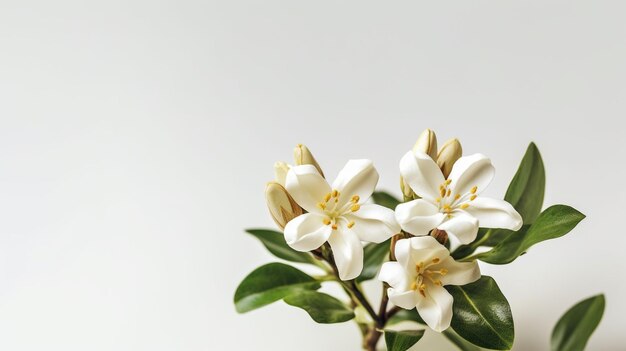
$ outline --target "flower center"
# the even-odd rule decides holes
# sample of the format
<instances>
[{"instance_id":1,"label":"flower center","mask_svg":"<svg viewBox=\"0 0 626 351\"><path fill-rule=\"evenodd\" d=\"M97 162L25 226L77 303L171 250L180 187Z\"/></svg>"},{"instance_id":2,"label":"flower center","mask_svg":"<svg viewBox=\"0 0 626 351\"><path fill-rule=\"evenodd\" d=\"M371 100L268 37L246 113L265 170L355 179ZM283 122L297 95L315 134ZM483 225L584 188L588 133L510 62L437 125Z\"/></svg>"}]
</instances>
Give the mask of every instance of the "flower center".
<instances>
[{"instance_id":1,"label":"flower center","mask_svg":"<svg viewBox=\"0 0 626 351\"><path fill-rule=\"evenodd\" d=\"M420 262L416 267L417 276L415 280L411 285L411 290L417 291L424 297L426 297L426 290L429 283L438 286L442 286L441 277L445 276L448 272L447 268L442 268L435 270L433 266L441 262L439 258L435 257L428 263Z\"/></svg>"},{"instance_id":2,"label":"flower center","mask_svg":"<svg viewBox=\"0 0 626 351\"><path fill-rule=\"evenodd\" d=\"M323 220L324 225L330 225L334 231L338 228L338 222L343 219L347 221L343 216L347 213L353 212L357 212L360 208L359 202L360 198L358 195L353 195L350 200L340 206L340 197L343 195L336 189L330 193L326 194L322 201L318 203L318 207L322 210L325 216ZM347 226L348 228L352 228L355 224L354 221L348 221Z\"/></svg>"},{"instance_id":3,"label":"flower center","mask_svg":"<svg viewBox=\"0 0 626 351\"><path fill-rule=\"evenodd\" d=\"M445 213L450 219L453 215L453 211L459 209L464 210L470 206L470 202L476 199L478 187L477 186L473 186L468 193L463 194L455 193L453 195L453 191L450 186L452 181L448 179L439 186L440 193L440 197L435 200L438 203L440 212Z\"/></svg>"}]
</instances>

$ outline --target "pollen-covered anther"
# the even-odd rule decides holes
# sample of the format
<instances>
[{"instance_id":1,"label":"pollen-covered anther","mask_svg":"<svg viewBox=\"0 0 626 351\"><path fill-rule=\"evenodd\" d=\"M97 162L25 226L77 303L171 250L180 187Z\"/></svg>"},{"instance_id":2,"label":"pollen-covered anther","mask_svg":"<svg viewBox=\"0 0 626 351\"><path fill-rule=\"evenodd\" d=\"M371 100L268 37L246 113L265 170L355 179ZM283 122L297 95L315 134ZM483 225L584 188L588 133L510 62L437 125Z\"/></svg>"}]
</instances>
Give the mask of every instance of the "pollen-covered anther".
<instances>
[{"instance_id":1,"label":"pollen-covered anther","mask_svg":"<svg viewBox=\"0 0 626 351\"><path fill-rule=\"evenodd\" d=\"M449 269L443 268L442 269L441 268L439 272L442 276L446 276L444 275L448 274L448 270Z\"/></svg>"},{"instance_id":2,"label":"pollen-covered anther","mask_svg":"<svg viewBox=\"0 0 626 351\"><path fill-rule=\"evenodd\" d=\"M454 200L459 200L461 196L460 194L456 194L454 198Z\"/></svg>"},{"instance_id":3,"label":"pollen-covered anther","mask_svg":"<svg viewBox=\"0 0 626 351\"><path fill-rule=\"evenodd\" d=\"M435 280L433 283L438 286L442 286L442 282L439 280Z\"/></svg>"},{"instance_id":4,"label":"pollen-covered anther","mask_svg":"<svg viewBox=\"0 0 626 351\"><path fill-rule=\"evenodd\" d=\"M354 195L351 199L351 202L355 203L355 204L359 202L360 198L358 195Z\"/></svg>"},{"instance_id":5,"label":"pollen-covered anther","mask_svg":"<svg viewBox=\"0 0 626 351\"><path fill-rule=\"evenodd\" d=\"M422 268L424 265L424 263L422 262L418 263L420 264L416 264L416 272L419 273L420 273Z\"/></svg>"},{"instance_id":6,"label":"pollen-covered anther","mask_svg":"<svg viewBox=\"0 0 626 351\"><path fill-rule=\"evenodd\" d=\"M442 187L440 190L440 195L441 197L445 197L446 193L446 189Z\"/></svg>"},{"instance_id":7,"label":"pollen-covered anther","mask_svg":"<svg viewBox=\"0 0 626 351\"><path fill-rule=\"evenodd\" d=\"M478 186L477 188L477 186L473 186L470 191L471 194L475 194L477 191Z\"/></svg>"},{"instance_id":8,"label":"pollen-covered anther","mask_svg":"<svg viewBox=\"0 0 626 351\"><path fill-rule=\"evenodd\" d=\"M328 193L328 195L327 193L324 199L325 202L328 202L331 198L332 195L330 194L332 193Z\"/></svg>"},{"instance_id":9,"label":"pollen-covered anther","mask_svg":"<svg viewBox=\"0 0 626 351\"><path fill-rule=\"evenodd\" d=\"M471 205L467 203L465 203L460 206L461 209L465 209L469 207Z\"/></svg>"},{"instance_id":10,"label":"pollen-covered anther","mask_svg":"<svg viewBox=\"0 0 626 351\"><path fill-rule=\"evenodd\" d=\"M475 195L473 195L470 197L470 201L472 201L476 199L477 195L473 194Z\"/></svg>"},{"instance_id":11,"label":"pollen-covered anther","mask_svg":"<svg viewBox=\"0 0 626 351\"><path fill-rule=\"evenodd\" d=\"M352 228L355 224L355 223L354 221L350 221L347 225L348 228Z\"/></svg>"},{"instance_id":12,"label":"pollen-covered anther","mask_svg":"<svg viewBox=\"0 0 626 351\"><path fill-rule=\"evenodd\" d=\"M328 218L324 218L323 221L324 225L329 225L331 222L332 221Z\"/></svg>"},{"instance_id":13,"label":"pollen-covered anther","mask_svg":"<svg viewBox=\"0 0 626 351\"><path fill-rule=\"evenodd\" d=\"M336 224L333 224L331 228L334 230L337 230L338 228Z\"/></svg>"},{"instance_id":14,"label":"pollen-covered anther","mask_svg":"<svg viewBox=\"0 0 626 351\"><path fill-rule=\"evenodd\" d=\"M440 262L440 259L437 257L436 257L432 259L432 262L435 264Z\"/></svg>"},{"instance_id":15,"label":"pollen-covered anther","mask_svg":"<svg viewBox=\"0 0 626 351\"><path fill-rule=\"evenodd\" d=\"M355 212L359 210L360 209L360 205L359 204L355 204L351 206L350 210L353 212Z\"/></svg>"},{"instance_id":16,"label":"pollen-covered anther","mask_svg":"<svg viewBox=\"0 0 626 351\"><path fill-rule=\"evenodd\" d=\"M340 191L334 190L332 192L332 197L336 198L339 197L340 193L338 192Z\"/></svg>"},{"instance_id":17,"label":"pollen-covered anther","mask_svg":"<svg viewBox=\"0 0 626 351\"><path fill-rule=\"evenodd\" d=\"M451 189L448 189L446 195L448 198L451 194Z\"/></svg>"},{"instance_id":18,"label":"pollen-covered anther","mask_svg":"<svg viewBox=\"0 0 626 351\"><path fill-rule=\"evenodd\" d=\"M317 204L318 208L322 209L320 210L325 210L326 208L326 204L325 202L321 202Z\"/></svg>"},{"instance_id":19,"label":"pollen-covered anther","mask_svg":"<svg viewBox=\"0 0 626 351\"><path fill-rule=\"evenodd\" d=\"M418 289L417 283L415 282L414 281L411 285L411 290L415 290L414 291Z\"/></svg>"}]
</instances>

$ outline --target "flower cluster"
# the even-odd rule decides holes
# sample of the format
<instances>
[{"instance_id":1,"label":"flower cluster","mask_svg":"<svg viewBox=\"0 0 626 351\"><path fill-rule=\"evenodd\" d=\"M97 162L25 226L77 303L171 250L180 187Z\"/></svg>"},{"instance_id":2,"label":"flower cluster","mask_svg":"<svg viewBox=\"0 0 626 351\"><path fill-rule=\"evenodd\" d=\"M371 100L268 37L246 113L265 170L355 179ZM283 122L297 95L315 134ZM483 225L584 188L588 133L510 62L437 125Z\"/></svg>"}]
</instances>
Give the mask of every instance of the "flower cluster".
<instances>
[{"instance_id":1,"label":"flower cluster","mask_svg":"<svg viewBox=\"0 0 626 351\"><path fill-rule=\"evenodd\" d=\"M509 305L492 278L482 275L477 260L498 264L508 264L536 243L551 238L540 233L548 226L560 236L572 229L584 216L567 205L556 205L542 212L544 174L541 157L532 143L503 201L481 195L494 177L495 170L489 158L481 154L463 156L460 142L456 139L449 140L438 150L435 132L426 129L420 136L412 149L399 160L400 186L405 201L395 200L391 195L375 191L379 176L372 161L364 159L348 160L332 183L327 181L321 167L306 146L298 145L294 151L294 166L279 161L275 165L275 179L266 186L266 199L271 216L283 233L260 230L250 230L273 254L288 261L312 264L323 270L328 275L312 277L292 267L276 263L264 266L249 275L236 291L235 302L238 310L243 313L280 299L290 304L304 309L319 323L336 323L355 318L360 309L370 317L355 319L363 334L365 349L375 350L381 332L395 338L393 332L386 330L400 310L416 311L414 315L405 319L425 324L436 332L445 332L452 324L459 336L476 345L496 349L509 349L514 339ZM360 283L376 276L386 287L377 313L364 295ZM352 303L348 306L331 296L314 291L325 281L339 282ZM558 228L548 221L556 216L569 219ZM492 247L487 252L475 253L478 247ZM483 307L478 300L481 296L488 297ZM478 330L485 325L493 329L482 332ZM497 337L489 338L495 332Z\"/></svg>"}]
</instances>

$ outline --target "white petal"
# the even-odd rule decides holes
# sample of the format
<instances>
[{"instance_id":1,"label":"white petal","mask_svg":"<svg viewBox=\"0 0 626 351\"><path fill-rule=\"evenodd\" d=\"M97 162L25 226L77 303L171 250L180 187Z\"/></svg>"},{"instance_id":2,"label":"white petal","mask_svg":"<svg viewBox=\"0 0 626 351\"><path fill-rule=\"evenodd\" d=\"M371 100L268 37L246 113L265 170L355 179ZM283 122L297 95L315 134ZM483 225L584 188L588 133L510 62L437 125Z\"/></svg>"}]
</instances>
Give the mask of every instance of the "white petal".
<instances>
[{"instance_id":1,"label":"white petal","mask_svg":"<svg viewBox=\"0 0 626 351\"><path fill-rule=\"evenodd\" d=\"M453 299L446 289L440 286L433 285L429 285L426 290L426 298L421 298L417 305L417 309L420 315L430 328L437 332L441 332L449 327L451 323Z\"/></svg>"},{"instance_id":2,"label":"white petal","mask_svg":"<svg viewBox=\"0 0 626 351\"><path fill-rule=\"evenodd\" d=\"M424 236L420 237L416 237L410 238L411 248L410 252L411 258L414 264L418 264L421 262L429 262L436 258L442 261L447 258L450 254L447 248L441 244L434 238L430 236ZM410 268L414 268L414 266Z\"/></svg>"},{"instance_id":3,"label":"white petal","mask_svg":"<svg viewBox=\"0 0 626 351\"><path fill-rule=\"evenodd\" d=\"M378 279L387 283L395 289L405 290L407 287L408 276L407 272L400 263L392 261L383 263L378 276Z\"/></svg>"},{"instance_id":4,"label":"white petal","mask_svg":"<svg viewBox=\"0 0 626 351\"><path fill-rule=\"evenodd\" d=\"M470 206L464 210L478 219L480 227L491 228L500 228L514 230L516 231L520 229L523 223L521 215L514 209L512 205L505 201L478 196L474 201L469 202Z\"/></svg>"},{"instance_id":5,"label":"white petal","mask_svg":"<svg viewBox=\"0 0 626 351\"><path fill-rule=\"evenodd\" d=\"M421 197L433 201L440 196L439 186L445 181L443 174L433 159L425 153L417 151L418 152L408 151L402 158L400 162L400 172L403 178L415 193Z\"/></svg>"},{"instance_id":6,"label":"white petal","mask_svg":"<svg viewBox=\"0 0 626 351\"><path fill-rule=\"evenodd\" d=\"M456 161L448 178L451 182L450 186L453 193L462 195L468 193L475 185L477 188L477 192L479 193L485 189L494 177L495 169L491 163L490 159L480 153L463 157Z\"/></svg>"},{"instance_id":7,"label":"white petal","mask_svg":"<svg viewBox=\"0 0 626 351\"><path fill-rule=\"evenodd\" d=\"M463 285L471 283L479 279L481 275L477 261L467 262L456 262L451 256L445 260L441 262L440 266L448 270L447 274L440 279L444 285Z\"/></svg>"},{"instance_id":8,"label":"white petal","mask_svg":"<svg viewBox=\"0 0 626 351\"><path fill-rule=\"evenodd\" d=\"M394 211L379 205L371 204L361 205L361 208L356 212L344 215L348 221L354 221L354 226L350 230L357 234L361 241L379 243L385 241L395 234L400 233L400 228L396 221Z\"/></svg>"},{"instance_id":9,"label":"white petal","mask_svg":"<svg viewBox=\"0 0 626 351\"><path fill-rule=\"evenodd\" d=\"M453 236L462 244L468 244L475 240L476 238L479 226L479 220L472 216L464 213L457 213L450 219L446 220L436 228L446 231L449 235Z\"/></svg>"},{"instance_id":10,"label":"white petal","mask_svg":"<svg viewBox=\"0 0 626 351\"><path fill-rule=\"evenodd\" d=\"M414 269L415 265L411 257L411 239L399 239L396 243L394 252L396 259L405 270Z\"/></svg>"},{"instance_id":11,"label":"white petal","mask_svg":"<svg viewBox=\"0 0 626 351\"><path fill-rule=\"evenodd\" d=\"M415 308L418 302L418 297L416 292L412 290L404 291L399 291L393 288L388 288L388 294L389 300L395 305L402 308L410 310Z\"/></svg>"},{"instance_id":12,"label":"white petal","mask_svg":"<svg viewBox=\"0 0 626 351\"><path fill-rule=\"evenodd\" d=\"M420 199L400 204L396 208L396 218L403 230L415 235L427 235L430 231L438 226L445 219L445 214L439 212L438 207L432 203L423 199Z\"/></svg>"},{"instance_id":13,"label":"white petal","mask_svg":"<svg viewBox=\"0 0 626 351\"><path fill-rule=\"evenodd\" d=\"M363 266L363 248L361 243L356 234L348 230L344 227L339 227L339 230L334 230L328 239L328 241L332 249L333 255L339 274L341 280L350 280L358 277L362 270Z\"/></svg>"},{"instance_id":14,"label":"white petal","mask_svg":"<svg viewBox=\"0 0 626 351\"><path fill-rule=\"evenodd\" d=\"M284 229L285 240L289 246L298 251L310 251L318 248L327 241L332 231L331 225L324 225L323 221L325 217L315 213L308 213L298 216L287 223Z\"/></svg>"},{"instance_id":15,"label":"white petal","mask_svg":"<svg viewBox=\"0 0 626 351\"><path fill-rule=\"evenodd\" d=\"M331 192L330 187L324 178L319 173L315 167L311 165L292 166L287 174L285 182L285 187L296 203L309 212L321 212L317 205L324 199L325 195Z\"/></svg>"},{"instance_id":16,"label":"white petal","mask_svg":"<svg viewBox=\"0 0 626 351\"><path fill-rule=\"evenodd\" d=\"M360 197L360 202L364 202L370 197L374 190L378 180L379 176L371 161L366 159L360 159L358 160L349 160L342 170L339 173L332 185L332 188L338 190L342 195L340 198L340 205L344 204L352 198L352 196L357 195Z\"/></svg>"}]
</instances>

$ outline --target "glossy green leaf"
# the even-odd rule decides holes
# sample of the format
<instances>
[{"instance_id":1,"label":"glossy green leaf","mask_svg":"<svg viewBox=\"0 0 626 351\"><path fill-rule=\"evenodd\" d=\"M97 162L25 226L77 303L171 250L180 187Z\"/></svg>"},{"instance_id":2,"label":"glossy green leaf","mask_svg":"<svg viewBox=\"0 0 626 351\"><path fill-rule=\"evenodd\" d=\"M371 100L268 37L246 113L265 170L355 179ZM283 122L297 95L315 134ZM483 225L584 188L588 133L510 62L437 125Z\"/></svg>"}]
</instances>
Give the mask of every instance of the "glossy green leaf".
<instances>
[{"instance_id":1,"label":"glossy green leaf","mask_svg":"<svg viewBox=\"0 0 626 351\"><path fill-rule=\"evenodd\" d=\"M387 192L377 191L379 192L374 192L372 195L372 199L375 203L380 205L391 209L395 209L396 206L402 202L396 198L388 193Z\"/></svg>"},{"instance_id":2,"label":"glossy green leaf","mask_svg":"<svg viewBox=\"0 0 626 351\"><path fill-rule=\"evenodd\" d=\"M384 330L384 336L388 351L406 351L420 340L424 334L424 330L408 330L400 331Z\"/></svg>"},{"instance_id":3,"label":"glossy green leaf","mask_svg":"<svg viewBox=\"0 0 626 351\"><path fill-rule=\"evenodd\" d=\"M357 279L358 282L360 282L372 279L376 276L379 271L382 264L389 256L390 244L390 239L386 241L378 244L374 243L367 244L364 248L364 260L363 269L360 275Z\"/></svg>"},{"instance_id":4,"label":"glossy green leaf","mask_svg":"<svg viewBox=\"0 0 626 351\"><path fill-rule=\"evenodd\" d=\"M583 351L590 337L597 327L602 318L605 307L605 300L604 295L598 295L581 301L567 311L560 319L553 330L551 341L551 351Z\"/></svg>"},{"instance_id":5,"label":"glossy green leaf","mask_svg":"<svg viewBox=\"0 0 626 351\"><path fill-rule=\"evenodd\" d=\"M266 229L246 229L246 232L252 235L261 241L261 242L266 248L269 251L275 256L282 259L293 262L314 264L314 259L309 253L296 251L287 245L283 234L277 231Z\"/></svg>"},{"instance_id":6,"label":"glossy green leaf","mask_svg":"<svg viewBox=\"0 0 626 351\"><path fill-rule=\"evenodd\" d=\"M494 264L506 264L512 262L519 256L524 253L533 245L543 241L560 237L571 231L585 216L581 213L573 208L565 205L554 205L542 212L533 224L529 227L527 231L521 231L511 235L491 250L476 256L482 261Z\"/></svg>"},{"instance_id":7,"label":"glossy green leaf","mask_svg":"<svg viewBox=\"0 0 626 351\"><path fill-rule=\"evenodd\" d=\"M258 268L245 277L236 290L234 298L236 309L239 313L247 312L267 305L283 298L291 294L305 290L315 290L320 288L320 284L315 279L295 268L285 264L279 263L270 263Z\"/></svg>"},{"instance_id":8,"label":"glossy green leaf","mask_svg":"<svg viewBox=\"0 0 626 351\"><path fill-rule=\"evenodd\" d=\"M544 199L545 183L545 171L541 155L538 149L534 143L530 143L518 169L511 182L508 188L504 199L511 204L519 212L523 219L525 224L529 224L533 223L541 211Z\"/></svg>"},{"instance_id":9,"label":"glossy green leaf","mask_svg":"<svg viewBox=\"0 0 626 351\"><path fill-rule=\"evenodd\" d=\"M407 321L414 322L421 324L427 324L423 320L419 314L416 309L408 310L402 309L392 316L387 322L388 326L394 325L399 323Z\"/></svg>"},{"instance_id":10,"label":"glossy green leaf","mask_svg":"<svg viewBox=\"0 0 626 351\"><path fill-rule=\"evenodd\" d=\"M494 280L487 276L482 276L478 281L462 286L445 286L453 297L453 314L451 325L455 332L468 341L478 346L496 350L510 350L514 340L514 326L510 306Z\"/></svg>"},{"instance_id":11,"label":"glossy green leaf","mask_svg":"<svg viewBox=\"0 0 626 351\"><path fill-rule=\"evenodd\" d=\"M475 345L469 342L461 337L450 328L443 331L443 335L459 349L462 351L478 351L483 350Z\"/></svg>"},{"instance_id":12,"label":"glossy green leaf","mask_svg":"<svg viewBox=\"0 0 626 351\"><path fill-rule=\"evenodd\" d=\"M284 300L289 305L301 308L307 312L316 323L341 323L353 319L355 316L353 310L337 299L327 294L314 291L302 291L295 294L285 297Z\"/></svg>"}]
</instances>

